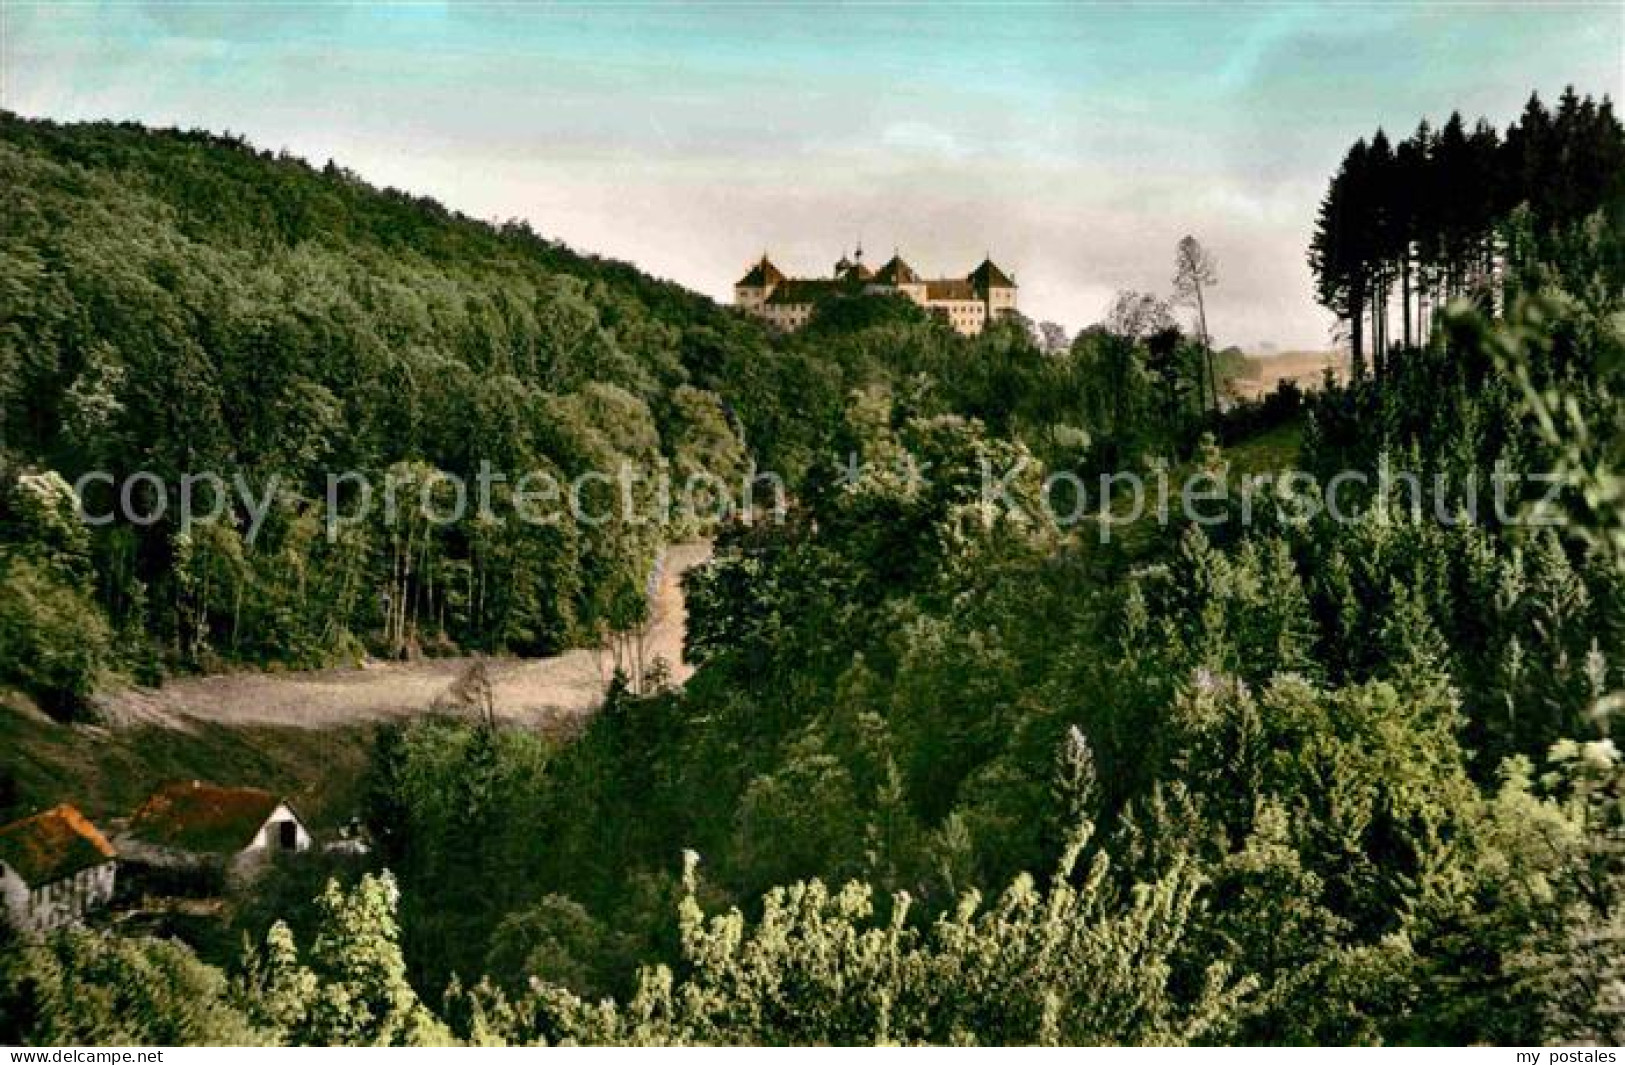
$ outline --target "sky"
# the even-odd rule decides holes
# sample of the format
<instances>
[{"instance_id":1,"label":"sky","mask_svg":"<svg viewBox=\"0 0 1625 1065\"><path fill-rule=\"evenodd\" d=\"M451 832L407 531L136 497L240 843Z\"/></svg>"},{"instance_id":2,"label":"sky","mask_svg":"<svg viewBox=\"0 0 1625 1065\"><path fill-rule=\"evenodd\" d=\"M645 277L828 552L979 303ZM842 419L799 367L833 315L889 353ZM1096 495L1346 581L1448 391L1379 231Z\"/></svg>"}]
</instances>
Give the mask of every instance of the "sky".
<instances>
[{"instance_id":1,"label":"sky","mask_svg":"<svg viewBox=\"0 0 1625 1065\"><path fill-rule=\"evenodd\" d=\"M1209 326L1220 343L1327 348L1331 318L1314 304L1305 253L1317 202L1349 143L1381 126L1398 135L1457 110L1506 126L1533 90L1552 100L1567 86L1619 99L1625 79L1625 3L1066 3L810 4L488 3L472 0L396 3L98 0L47 4L0 0L0 108L61 121L111 119L243 134L259 146L344 165L372 182L428 195L478 218L526 218L537 231L728 300L732 284L764 249L790 274L822 275L859 241L875 265L897 250L925 276L963 276L988 253L1018 279L1022 311L1076 329L1098 320L1116 289L1169 292L1175 242L1191 232L1218 256L1220 281L1208 300Z\"/></svg>"}]
</instances>

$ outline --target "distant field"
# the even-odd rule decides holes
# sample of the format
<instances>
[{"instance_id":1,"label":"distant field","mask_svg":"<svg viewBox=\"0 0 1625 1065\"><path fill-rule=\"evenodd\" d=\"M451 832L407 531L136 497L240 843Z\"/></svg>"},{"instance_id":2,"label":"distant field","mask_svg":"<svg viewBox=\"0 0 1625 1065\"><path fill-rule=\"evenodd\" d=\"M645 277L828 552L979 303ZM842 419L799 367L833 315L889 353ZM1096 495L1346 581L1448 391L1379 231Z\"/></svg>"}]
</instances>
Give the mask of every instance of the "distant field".
<instances>
[{"instance_id":1,"label":"distant field","mask_svg":"<svg viewBox=\"0 0 1625 1065\"><path fill-rule=\"evenodd\" d=\"M1326 370L1332 368L1340 382L1347 380L1348 362L1346 353L1330 351L1295 351L1271 355L1248 356L1246 373L1232 381L1232 386L1243 398L1256 399L1275 390L1280 382L1290 379L1306 390L1317 388L1322 384Z\"/></svg>"}]
</instances>

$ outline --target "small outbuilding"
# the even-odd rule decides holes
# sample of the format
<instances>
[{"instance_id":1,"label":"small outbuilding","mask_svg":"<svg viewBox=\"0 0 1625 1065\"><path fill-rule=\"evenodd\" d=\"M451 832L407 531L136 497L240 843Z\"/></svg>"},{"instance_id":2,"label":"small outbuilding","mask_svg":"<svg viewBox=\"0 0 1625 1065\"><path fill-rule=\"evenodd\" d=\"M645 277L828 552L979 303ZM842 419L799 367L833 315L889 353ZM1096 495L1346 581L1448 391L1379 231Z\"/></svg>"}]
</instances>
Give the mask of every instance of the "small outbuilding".
<instances>
[{"instance_id":1,"label":"small outbuilding","mask_svg":"<svg viewBox=\"0 0 1625 1065\"><path fill-rule=\"evenodd\" d=\"M64 804L0 827L0 893L6 922L24 933L44 932L82 919L87 913L105 906L113 897L117 870L116 851L99 830L72 805Z\"/></svg>"},{"instance_id":2,"label":"small outbuilding","mask_svg":"<svg viewBox=\"0 0 1625 1065\"><path fill-rule=\"evenodd\" d=\"M151 794L137 809L120 844L121 857L153 869L218 871L228 879L247 878L276 856L306 851L312 846L311 834L290 804L269 791L255 788L225 787L195 780L166 783Z\"/></svg>"}]
</instances>

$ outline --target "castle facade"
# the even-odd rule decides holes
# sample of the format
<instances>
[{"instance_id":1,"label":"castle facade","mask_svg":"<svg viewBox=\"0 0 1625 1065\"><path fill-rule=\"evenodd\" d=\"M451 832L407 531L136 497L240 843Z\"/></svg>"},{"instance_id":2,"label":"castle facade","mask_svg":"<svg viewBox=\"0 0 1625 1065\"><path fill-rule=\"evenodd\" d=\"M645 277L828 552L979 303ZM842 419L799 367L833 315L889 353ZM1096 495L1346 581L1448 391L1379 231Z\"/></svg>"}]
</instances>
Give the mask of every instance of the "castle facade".
<instances>
[{"instance_id":1,"label":"castle facade","mask_svg":"<svg viewBox=\"0 0 1625 1065\"><path fill-rule=\"evenodd\" d=\"M876 271L864 265L861 246L850 260L844 253L828 278L788 277L764 254L735 285L735 305L788 332L806 325L818 303L830 298L864 294L902 294L928 310L939 313L962 335L977 335L996 317L1014 314L1017 306L1017 283L988 258L967 276L924 279L897 254Z\"/></svg>"}]
</instances>

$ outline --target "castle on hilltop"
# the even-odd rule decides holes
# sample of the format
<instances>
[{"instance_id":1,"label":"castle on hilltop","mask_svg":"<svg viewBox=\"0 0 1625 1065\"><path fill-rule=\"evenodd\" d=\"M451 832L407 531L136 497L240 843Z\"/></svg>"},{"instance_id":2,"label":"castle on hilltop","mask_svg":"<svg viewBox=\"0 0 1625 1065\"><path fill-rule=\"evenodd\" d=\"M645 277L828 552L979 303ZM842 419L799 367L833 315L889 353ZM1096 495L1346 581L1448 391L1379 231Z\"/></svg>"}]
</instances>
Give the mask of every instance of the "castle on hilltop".
<instances>
[{"instance_id":1,"label":"castle on hilltop","mask_svg":"<svg viewBox=\"0 0 1625 1065\"><path fill-rule=\"evenodd\" d=\"M876 271L864 264L861 245L850 259L843 253L829 278L789 278L772 263L766 253L735 285L735 305L786 331L796 330L808 322L816 305L827 298L852 295L901 293L929 311L940 313L962 335L978 335L993 318L1016 313L1016 282L988 258L965 277L924 279L897 254Z\"/></svg>"}]
</instances>

